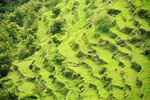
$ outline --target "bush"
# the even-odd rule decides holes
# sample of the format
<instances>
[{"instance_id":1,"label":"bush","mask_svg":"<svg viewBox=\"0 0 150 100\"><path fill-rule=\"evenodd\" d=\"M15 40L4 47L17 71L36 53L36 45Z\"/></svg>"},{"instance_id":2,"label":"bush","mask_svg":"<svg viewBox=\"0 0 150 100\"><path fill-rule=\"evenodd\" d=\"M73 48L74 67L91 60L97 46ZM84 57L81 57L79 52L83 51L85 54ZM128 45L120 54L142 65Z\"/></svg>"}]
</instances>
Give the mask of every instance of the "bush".
<instances>
[{"instance_id":1,"label":"bush","mask_svg":"<svg viewBox=\"0 0 150 100\"><path fill-rule=\"evenodd\" d=\"M109 32L108 36L113 39L115 39L117 36L115 33Z\"/></svg>"},{"instance_id":2,"label":"bush","mask_svg":"<svg viewBox=\"0 0 150 100\"><path fill-rule=\"evenodd\" d=\"M130 92L132 90L131 86L127 84L125 84L125 89L128 89Z\"/></svg>"},{"instance_id":3,"label":"bush","mask_svg":"<svg viewBox=\"0 0 150 100\"><path fill-rule=\"evenodd\" d=\"M94 11L89 9L89 10L86 11L86 17L87 19L91 17L94 13Z\"/></svg>"},{"instance_id":4,"label":"bush","mask_svg":"<svg viewBox=\"0 0 150 100\"><path fill-rule=\"evenodd\" d=\"M75 41L71 41L73 42L70 42L70 46L74 51L75 49L75 51L79 49L79 44L75 43Z\"/></svg>"},{"instance_id":5,"label":"bush","mask_svg":"<svg viewBox=\"0 0 150 100\"><path fill-rule=\"evenodd\" d=\"M87 6L90 2L90 0L87 0L85 2Z\"/></svg>"},{"instance_id":6,"label":"bush","mask_svg":"<svg viewBox=\"0 0 150 100\"><path fill-rule=\"evenodd\" d=\"M61 65L64 60L66 59L63 55L59 54L58 54L56 56L55 54L54 60L57 64Z\"/></svg>"},{"instance_id":7,"label":"bush","mask_svg":"<svg viewBox=\"0 0 150 100\"><path fill-rule=\"evenodd\" d=\"M94 36L95 39L98 39L100 37L100 33L95 33Z\"/></svg>"},{"instance_id":8,"label":"bush","mask_svg":"<svg viewBox=\"0 0 150 100\"><path fill-rule=\"evenodd\" d=\"M99 73L100 75L104 74L105 70L106 72L106 68L103 68L99 70Z\"/></svg>"},{"instance_id":9,"label":"bush","mask_svg":"<svg viewBox=\"0 0 150 100\"><path fill-rule=\"evenodd\" d=\"M61 41L55 36L53 37L52 38L49 42L50 44L52 42L56 44L56 47L60 45L61 43Z\"/></svg>"},{"instance_id":10,"label":"bush","mask_svg":"<svg viewBox=\"0 0 150 100\"><path fill-rule=\"evenodd\" d=\"M12 62L12 60L11 56L12 58L11 53L7 52L2 52L4 53L0 53L0 78L3 77L4 77L8 74L10 66L11 66Z\"/></svg>"},{"instance_id":11,"label":"bush","mask_svg":"<svg viewBox=\"0 0 150 100\"><path fill-rule=\"evenodd\" d=\"M7 92L6 91L2 93L0 93L2 95L0 96L0 100L19 100L17 99L18 97L16 94L13 93L13 92L9 92L7 91ZM5 92L6 92L6 93Z\"/></svg>"},{"instance_id":12,"label":"bush","mask_svg":"<svg viewBox=\"0 0 150 100\"><path fill-rule=\"evenodd\" d=\"M23 45L19 47L18 52L18 58L22 60L26 58L27 57L31 56L34 52L39 50L40 48L41 47L37 45L35 41L35 39L33 35L29 34L26 39L26 40L23 41Z\"/></svg>"},{"instance_id":13,"label":"bush","mask_svg":"<svg viewBox=\"0 0 150 100\"><path fill-rule=\"evenodd\" d=\"M25 46L21 46L18 51L18 59L22 60L32 55L33 53L34 55L34 52L39 50L40 48L41 47L35 44L33 44L31 45L27 48Z\"/></svg>"},{"instance_id":14,"label":"bush","mask_svg":"<svg viewBox=\"0 0 150 100\"><path fill-rule=\"evenodd\" d=\"M53 23L50 27L50 31L52 34L53 35L57 33L61 33L62 31L63 26L64 24L64 20L60 19L61 18L56 18L58 19L55 19Z\"/></svg>"},{"instance_id":15,"label":"bush","mask_svg":"<svg viewBox=\"0 0 150 100\"><path fill-rule=\"evenodd\" d=\"M140 72L142 68L141 66L134 62L131 63L131 69L132 67L135 71Z\"/></svg>"},{"instance_id":16,"label":"bush","mask_svg":"<svg viewBox=\"0 0 150 100\"><path fill-rule=\"evenodd\" d=\"M18 100L17 89L18 88L14 86L12 81L11 79L11 82L9 78L2 78L0 81L0 100Z\"/></svg>"},{"instance_id":17,"label":"bush","mask_svg":"<svg viewBox=\"0 0 150 100\"><path fill-rule=\"evenodd\" d=\"M111 26L112 28L113 24L113 21L107 13L103 12L101 12L101 13L93 18L94 20L94 24L97 28L98 30L102 30L104 32L108 32Z\"/></svg>"},{"instance_id":18,"label":"bush","mask_svg":"<svg viewBox=\"0 0 150 100\"><path fill-rule=\"evenodd\" d=\"M126 66L121 62L119 62L119 66L123 68Z\"/></svg>"},{"instance_id":19,"label":"bush","mask_svg":"<svg viewBox=\"0 0 150 100\"><path fill-rule=\"evenodd\" d=\"M44 23L47 19L47 16L45 15L44 14L42 19Z\"/></svg>"},{"instance_id":20,"label":"bush","mask_svg":"<svg viewBox=\"0 0 150 100\"><path fill-rule=\"evenodd\" d=\"M26 95L21 97L20 100L37 100L39 98L35 95L33 95L29 94L31 95Z\"/></svg>"},{"instance_id":21,"label":"bush","mask_svg":"<svg viewBox=\"0 0 150 100\"><path fill-rule=\"evenodd\" d=\"M23 26L23 22L24 16L23 12L19 10L16 10L13 15L10 16L10 20L11 22L15 22L20 26L22 27Z\"/></svg>"},{"instance_id":22,"label":"bush","mask_svg":"<svg viewBox=\"0 0 150 100\"><path fill-rule=\"evenodd\" d=\"M26 47L25 49L25 46L21 46L19 50L18 51L18 59L21 59L22 60L29 56L29 52Z\"/></svg>"},{"instance_id":23,"label":"bush","mask_svg":"<svg viewBox=\"0 0 150 100\"><path fill-rule=\"evenodd\" d=\"M112 9L111 8L108 12L109 15L115 15L113 16L120 14L122 12L120 10Z\"/></svg>"},{"instance_id":24,"label":"bush","mask_svg":"<svg viewBox=\"0 0 150 100\"><path fill-rule=\"evenodd\" d=\"M52 18L56 18L60 13L62 11L58 8L55 8L51 11L53 12Z\"/></svg>"},{"instance_id":25,"label":"bush","mask_svg":"<svg viewBox=\"0 0 150 100\"><path fill-rule=\"evenodd\" d=\"M113 52L117 50L117 46L113 45L115 44L111 44L109 45L109 49L112 53Z\"/></svg>"},{"instance_id":26,"label":"bush","mask_svg":"<svg viewBox=\"0 0 150 100\"><path fill-rule=\"evenodd\" d=\"M31 45L35 40L34 41L34 36L30 34L29 34L26 39L25 42L26 47L30 47L28 46Z\"/></svg>"},{"instance_id":27,"label":"bush","mask_svg":"<svg viewBox=\"0 0 150 100\"><path fill-rule=\"evenodd\" d=\"M80 49L76 55L78 58L84 57L85 55Z\"/></svg>"},{"instance_id":28,"label":"bush","mask_svg":"<svg viewBox=\"0 0 150 100\"><path fill-rule=\"evenodd\" d=\"M0 68L0 78L7 76L7 75L10 70L8 65L1 65Z\"/></svg>"},{"instance_id":29,"label":"bush","mask_svg":"<svg viewBox=\"0 0 150 100\"><path fill-rule=\"evenodd\" d=\"M26 29L31 27L34 21L34 19L31 19L30 17L25 21L24 26Z\"/></svg>"},{"instance_id":30,"label":"bush","mask_svg":"<svg viewBox=\"0 0 150 100\"><path fill-rule=\"evenodd\" d=\"M12 23L8 23L6 27L5 25L5 30L8 32L10 39L11 37L14 43L18 41L18 36L19 38L18 34L19 36L19 28L18 28L16 23L10 22Z\"/></svg>"},{"instance_id":31,"label":"bush","mask_svg":"<svg viewBox=\"0 0 150 100\"><path fill-rule=\"evenodd\" d=\"M126 41L124 40L118 40L116 43L116 44L122 46L120 47L124 47L126 45Z\"/></svg>"},{"instance_id":32,"label":"bush","mask_svg":"<svg viewBox=\"0 0 150 100\"><path fill-rule=\"evenodd\" d=\"M142 81L137 78L136 81L136 85L138 88L142 87L143 83Z\"/></svg>"}]
</instances>

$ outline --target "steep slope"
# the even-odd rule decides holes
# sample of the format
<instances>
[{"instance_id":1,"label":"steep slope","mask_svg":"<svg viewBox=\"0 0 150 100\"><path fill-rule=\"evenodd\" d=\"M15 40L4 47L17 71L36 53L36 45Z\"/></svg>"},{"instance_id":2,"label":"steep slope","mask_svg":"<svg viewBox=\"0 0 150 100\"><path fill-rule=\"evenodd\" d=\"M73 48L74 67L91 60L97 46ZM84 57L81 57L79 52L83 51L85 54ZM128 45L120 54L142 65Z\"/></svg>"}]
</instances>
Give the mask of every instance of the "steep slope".
<instances>
[{"instance_id":1,"label":"steep slope","mask_svg":"<svg viewBox=\"0 0 150 100\"><path fill-rule=\"evenodd\" d=\"M39 45L40 49L34 51L34 53L22 60L15 59L11 68L13 68L4 79L0 80L13 89L8 92L14 91L18 97L18 99L25 100L89 100L149 100L150 94L150 56L150 1L148 0L143 1L139 0L93 0L61 0L56 6L52 7L47 4L47 1L36 1L32 0L26 4L22 5L22 9L30 3L38 2L41 6L37 13L38 18L35 20L38 27L37 31L34 33L35 37L35 43ZM6 84L10 82L12 84Z\"/></svg>"}]
</instances>

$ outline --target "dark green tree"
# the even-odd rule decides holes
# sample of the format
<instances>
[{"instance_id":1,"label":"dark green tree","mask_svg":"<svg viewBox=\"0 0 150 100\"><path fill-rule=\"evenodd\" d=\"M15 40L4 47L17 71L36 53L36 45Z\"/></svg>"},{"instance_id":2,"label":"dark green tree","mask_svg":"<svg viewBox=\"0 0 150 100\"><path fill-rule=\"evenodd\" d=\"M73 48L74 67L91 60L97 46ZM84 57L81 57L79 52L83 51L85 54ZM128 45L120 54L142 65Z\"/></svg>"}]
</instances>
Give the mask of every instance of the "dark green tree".
<instances>
[{"instance_id":1,"label":"dark green tree","mask_svg":"<svg viewBox=\"0 0 150 100\"><path fill-rule=\"evenodd\" d=\"M55 18L60 14L61 10L59 8L55 8L52 10L53 13L52 17Z\"/></svg>"},{"instance_id":2,"label":"dark green tree","mask_svg":"<svg viewBox=\"0 0 150 100\"><path fill-rule=\"evenodd\" d=\"M58 18L56 19L55 19L53 23L50 27L50 31L52 34L61 33L62 31L62 29L64 24L64 20L63 20L59 18Z\"/></svg>"}]
</instances>

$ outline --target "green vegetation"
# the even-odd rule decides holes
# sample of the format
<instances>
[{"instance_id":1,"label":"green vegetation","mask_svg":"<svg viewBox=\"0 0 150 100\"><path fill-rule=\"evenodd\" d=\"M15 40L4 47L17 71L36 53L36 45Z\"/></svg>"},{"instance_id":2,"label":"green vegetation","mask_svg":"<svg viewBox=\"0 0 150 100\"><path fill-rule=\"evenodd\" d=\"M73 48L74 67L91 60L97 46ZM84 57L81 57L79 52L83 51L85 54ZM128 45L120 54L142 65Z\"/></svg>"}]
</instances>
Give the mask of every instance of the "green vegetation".
<instances>
[{"instance_id":1,"label":"green vegetation","mask_svg":"<svg viewBox=\"0 0 150 100\"><path fill-rule=\"evenodd\" d=\"M99 16L94 16L94 18L93 18L95 26L98 26L98 29L104 31L104 32L108 32L111 26L112 28L113 24L112 18L110 18L109 14L108 16L106 12L99 12L101 13L97 15Z\"/></svg>"},{"instance_id":2,"label":"green vegetation","mask_svg":"<svg viewBox=\"0 0 150 100\"><path fill-rule=\"evenodd\" d=\"M53 23L52 23L50 27L50 31L52 34L53 35L57 33L62 33L62 29L64 22L63 20L58 18L59 19L55 19Z\"/></svg>"},{"instance_id":3,"label":"green vegetation","mask_svg":"<svg viewBox=\"0 0 150 100\"><path fill-rule=\"evenodd\" d=\"M150 96L150 28L150 0L2 0L0 3L0 100L149 100Z\"/></svg>"}]
</instances>

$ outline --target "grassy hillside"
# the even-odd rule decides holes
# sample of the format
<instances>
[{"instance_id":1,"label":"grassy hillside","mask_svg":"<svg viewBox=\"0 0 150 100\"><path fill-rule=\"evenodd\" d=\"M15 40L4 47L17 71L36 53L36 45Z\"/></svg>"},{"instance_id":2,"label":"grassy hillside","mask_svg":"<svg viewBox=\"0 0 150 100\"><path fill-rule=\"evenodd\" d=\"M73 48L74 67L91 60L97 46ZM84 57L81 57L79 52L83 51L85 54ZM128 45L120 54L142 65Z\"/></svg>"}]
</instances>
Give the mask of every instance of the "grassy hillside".
<instances>
[{"instance_id":1,"label":"grassy hillside","mask_svg":"<svg viewBox=\"0 0 150 100\"><path fill-rule=\"evenodd\" d=\"M13 12L6 12L0 15L1 20L0 31L0 48L1 46L0 59L1 74L0 83L0 100L79 100L149 100L150 96L150 21L150 0L73 0L30 0L26 3L23 3L16 8L15 7Z\"/></svg>"}]
</instances>

